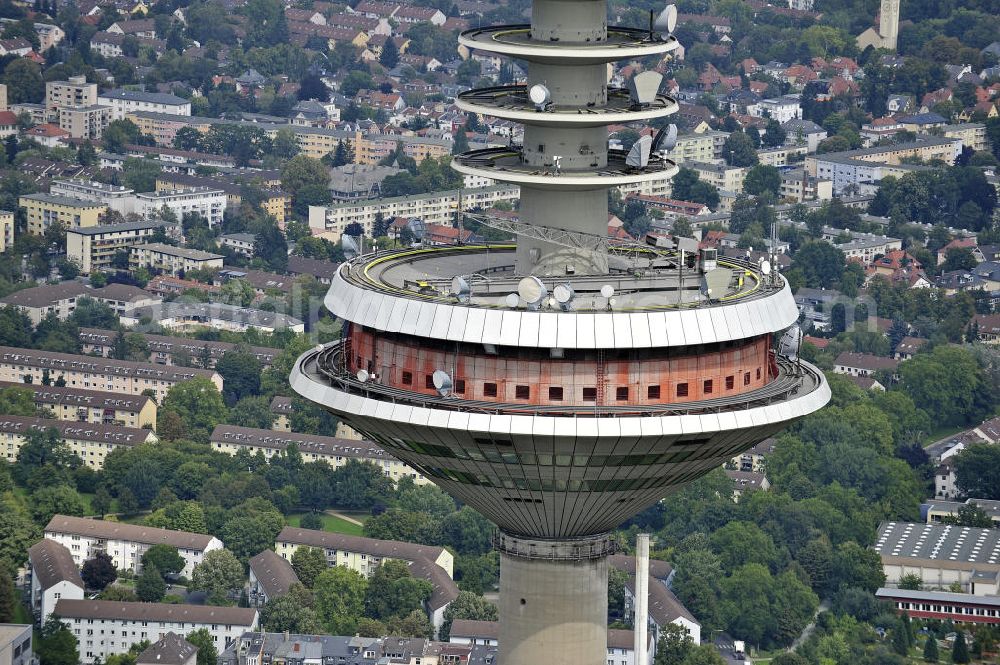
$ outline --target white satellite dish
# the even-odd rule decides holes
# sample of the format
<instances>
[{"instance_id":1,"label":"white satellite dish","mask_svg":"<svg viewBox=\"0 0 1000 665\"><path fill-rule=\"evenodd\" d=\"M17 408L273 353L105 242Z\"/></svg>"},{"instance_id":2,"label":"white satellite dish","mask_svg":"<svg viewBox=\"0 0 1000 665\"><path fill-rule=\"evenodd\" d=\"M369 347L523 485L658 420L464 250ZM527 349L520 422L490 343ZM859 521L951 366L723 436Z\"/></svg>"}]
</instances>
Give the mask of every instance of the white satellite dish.
<instances>
[{"instance_id":1,"label":"white satellite dish","mask_svg":"<svg viewBox=\"0 0 1000 665\"><path fill-rule=\"evenodd\" d=\"M793 361L797 361L803 335L801 330L798 325L793 325L783 334L779 342L778 354L785 357Z\"/></svg>"},{"instance_id":2,"label":"white satellite dish","mask_svg":"<svg viewBox=\"0 0 1000 665\"><path fill-rule=\"evenodd\" d=\"M644 168L648 165L652 141L653 140L647 135L637 140L629 152L626 158L626 165L635 168Z\"/></svg>"},{"instance_id":3,"label":"white satellite dish","mask_svg":"<svg viewBox=\"0 0 1000 665\"><path fill-rule=\"evenodd\" d=\"M545 85L540 84L536 84L531 86L528 92L529 99L535 106L536 110L540 111L545 110L546 105L550 103L551 99L551 94L549 90Z\"/></svg>"},{"instance_id":4,"label":"white satellite dish","mask_svg":"<svg viewBox=\"0 0 1000 665\"><path fill-rule=\"evenodd\" d=\"M446 372L442 370L435 370L432 375L432 381L435 388L442 397L445 397L449 395L453 389L453 382L450 375Z\"/></svg>"},{"instance_id":5,"label":"white satellite dish","mask_svg":"<svg viewBox=\"0 0 1000 665\"><path fill-rule=\"evenodd\" d=\"M516 293L509 293L505 298L505 304L510 308L515 308L519 305L520 301L520 296Z\"/></svg>"},{"instance_id":6,"label":"white satellite dish","mask_svg":"<svg viewBox=\"0 0 1000 665\"><path fill-rule=\"evenodd\" d=\"M672 34L675 30L678 18L678 12L675 4L668 4L665 8L654 21L654 29L663 33Z\"/></svg>"},{"instance_id":7,"label":"white satellite dish","mask_svg":"<svg viewBox=\"0 0 1000 665\"><path fill-rule=\"evenodd\" d=\"M356 374L357 380L361 383L365 383L369 381L370 375L368 371L364 369L360 369Z\"/></svg>"},{"instance_id":8,"label":"white satellite dish","mask_svg":"<svg viewBox=\"0 0 1000 665\"><path fill-rule=\"evenodd\" d=\"M546 287L540 279L534 276L528 276L520 280L518 284L518 295L530 306L537 307L548 294Z\"/></svg>"},{"instance_id":9,"label":"white satellite dish","mask_svg":"<svg viewBox=\"0 0 1000 665\"><path fill-rule=\"evenodd\" d=\"M772 268L771 263L767 260L763 260L760 265L760 269L763 275L767 276L771 274Z\"/></svg>"},{"instance_id":10,"label":"white satellite dish","mask_svg":"<svg viewBox=\"0 0 1000 665\"><path fill-rule=\"evenodd\" d=\"M664 76L653 70L648 70L637 74L630 79L627 84L631 102L635 106L647 106L655 101L658 92Z\"/></svg>"},{"instance_id":11,"label":"white satellite dish","mask_svg":"<svg viewBox=\"0 0 1000 665\"><path fill-rule=\"evenodd\" d=\"M573 300L575 293L571 286L567 283L562 283L555 286L553 290L553 294L556 301L561 305L566 305Z\"/></svg>"},{"instance_id":12,"label":"white satellite dish","mask_svg":"<svg viewBox=\"0 0 1000 665\"><path fill-rule=\"evenodd\" d=\"M675 124L671 124L667 129L667 133L662 145L661 144L661 149L668 152L673 150L676 146L678 138L678 129Z\"/></svg>"},{"instance_id":13,"label":"white satellite dish","mask_svg":"<svg viewBox=\"0 0 1000 665\"><path fill-rule=\"evenodd\" d=\"M605 298L610 298L614 295L615 291L614 287L610 284L606 284L601 287L600 292L601 296Z\"/></svg>"},{"instance_id":14,"label":"white satellite dish","mask_svg":"<svg viewBox=\"0 0 1000 665\"><path fill-rule=\"evenodd\" d=\"M455 276L451 283L451 291L453 296L457 298L460 302L465 303L469 302L471 295L471 287L468 281L463 276Z\"/></svg>"}]
</instances>

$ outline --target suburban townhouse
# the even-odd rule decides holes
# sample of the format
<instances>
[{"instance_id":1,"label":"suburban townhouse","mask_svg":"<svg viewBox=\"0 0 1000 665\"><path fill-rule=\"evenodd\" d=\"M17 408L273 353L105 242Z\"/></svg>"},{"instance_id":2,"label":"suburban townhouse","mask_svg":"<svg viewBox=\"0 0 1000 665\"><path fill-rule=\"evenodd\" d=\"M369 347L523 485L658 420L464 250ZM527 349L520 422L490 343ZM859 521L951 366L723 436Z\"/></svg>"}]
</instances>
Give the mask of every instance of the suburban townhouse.
<instances>
[{"instance_id":1,"label":"suburban townhouse","mask_svg":"<svg viewBox=\"0 0 1000 665\"><path fill-rule=\"evenodd\" d=\"M55 613L72 632L77 640L81 662L90 665L99 660L104 663L109 656L126 653L136 643L158 641L169 632L185 636L197 630L204 629L208 631L217 650L221 652L244 633L258 628L259 614L256 609L248 608L177 604L60 599L56 604Z\"/></svg>"},{"instance_id":2,"label":"suburban townhouse","mask_svg":"<svg viewBox=\"0 0 1000 665\"><path fill-rule=\"evenodd\" d=\"M84 423L27 416L2 415L0 419L0 440L4 457L10 465L16 461L20 448L24 445L30 432L54 429L70 451L76 455L89 467L96 470L102 468L107 454L114 450L122 448L130 448L146 443L154 443L158 440L153 430L97 423Z\"/></svg>"},{"instance_id":3,"label":"suburban townhouse","mask_svg":"<svg viewBox=\"0 0 1000 665\"><path fill-rule=\"evenodd\" d=\"M147 395L125 395L114 393L59 386L30 383L0 382L0 389L15 388L32 392L36 407L48 410L59 420L83 423L123 426L133 428L155 428L157 409L157 403Z\"/></svg>"},{"instance_id":4,"label":"suburban townhouse","mask_svg":"<svg viewBox=\"0 0 1000 665\"><path fill-rule=\"evenodd\" d=\"M0 381L23 382L29 377L31 382L41 384L46 380L57 381L62 380L66 386L112 392L130 395L139 395L146 391L152 391L158 403L162 402L169 388L178 383L200 377L208 379L221 391L223 386L222 377L211 369L168 367L158 364L120 360L46 351L0 346Z\"/></svg>"},{"instance_id":5,"label":"suburban townhouse","mask_svg":"<svg viewBox=\"0 0 1000 665\"><path fill-rule=\"evenodd\" d=\"M210 444L214 450L233 455L244 449L252 455L261 452L268 458L281 454L290 446L295 445L304 462L324 461L335 469L344 465L350 460L370 463L380 468L386 476L395 481L410 477L418 486L429 482L424 476L403 462L391 456L376 444L370 441L351 440L307 434L278 432L274 429L255 429L223 424L215 426L210 438Z\"/></svg>"},{"instance_id":6,"label":"suburban townhouse","mask_svg":"<svg viewBox=\"0 0 1000 665\"><path fill-rule=\"evenodd\" d=\"M177 549L185 564L180 574L189 578L195 566L201 563L206 553L224 548L222 542L214 536L126 523L62 515L55 515L44 528L45 537L60 543L69 549L74 561L80 566L99 552L104 552L109 555L119 571L141 572L141 557L153 545L164 544Z\"/></svg>"}]
</instances>

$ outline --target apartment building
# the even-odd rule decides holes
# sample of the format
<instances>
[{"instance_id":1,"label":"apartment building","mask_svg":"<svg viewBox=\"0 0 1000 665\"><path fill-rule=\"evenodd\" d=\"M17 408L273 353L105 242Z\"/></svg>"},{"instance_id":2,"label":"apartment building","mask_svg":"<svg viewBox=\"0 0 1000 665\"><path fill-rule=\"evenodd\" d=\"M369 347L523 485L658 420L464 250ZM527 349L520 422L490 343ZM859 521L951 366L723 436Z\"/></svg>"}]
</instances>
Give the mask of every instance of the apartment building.
<instances>
[{"instance_id":1,"label":"apartment building","mask_svg":"<svg viewBox=\"0 0 1000 665\"><path fill-rule=\"evenodd\" d=\"M257 628L260 616L256 609L248 608L155 603L60 599L56 605L56 615L73 633L77 640L81 663L91 665L98 659L103 662L110 656L126 653L132 646L144 641L155 642L170 632L185 636L197 630L206 629L212 637L215 648L220 652L244 633Z\"/></svg>"},{"instance_id":2,"label":"apartment building","mask_svg":"<svg viewBox=\"0 0 1000 665\"><path fill-rule=\"evenodd\" d=\"M154 363L164 365L194 366L212 368L225 353L237 348L237 344L226 342L201 340L185 337L175 337L145 333L132 332L128 334L139 335L144 339L150 350L149 360ZM87 354L95 354L105 357L109 356L113 348L116 335L115 331L92 328L80 328L80 338L83 352ZM281 350L269 347L250 346L249 350L265 368L270 366Z\"/></svg>"},{"instance_id":3,"label":"apartment building","mask_svg":"<svg viewBox=\"0 0 1000 665\"><path fill-rule=\"evenodd\" d=\"M127 395L140 395L145 390L153 390L158 404L162 402L171 386L198 377L208 378L221 392L224 382L217 372L208 369L190 368L170 368L151 363L136 362L28 349L0 346L0 381L13 382L25 382L25 377L30 377L30 382L42 384L45 379L57 381L61 378L65 386L112 392Z\"/></svg>"},{"instance_id":4,"label":"apartment building","mask_svg":"<svg viewBox=\"0 0 1000 665\"><path fill-rule=\"evenodd\" d=\"M0 210L0 253L4 252L13 245L15 232L15 220L14 213L9 211Z\"/></svg>"},{"instance_id":5,"label":"apartment building","mask_svg":"<svg viewBox=\"0 0 1000 665\"><path fill-rule=\"evenodd\" d=\"M144 395L126 395L61 386L7 382L0 382L0 389L15 388L31 391L36 407L47 409L59 420L73 422L124 426L134 428L155 427L157 410L157 404L151 397Z\"/></svg>"},{"instance_id":6,"label":"apartment building","mask_svg":"<svg viewBox=\"0 0 1000 665\"><path fill-rule=\"evenodd\" d=\"M64 81L50 81L45 83L45 107L53 116L59 108L69 107L94 106L98 104L98 87L96 83L88 83L84 75L70 77Z\"/></svg>"},{"instance_id":7,"label":"apartment building","mask_svg":"<svg viewBox=\"0 0 1000 665\"><path fill-rule=\"evenodd\" d=\"M33 628L32 624L0 624L0 663L12 665L34 665L38 660L34 655L32 647Z\"/></svg>"},{"instance_id":8,"label":"apartment building","mask_svg":"<svg viewBox=\"0 0 1000 665\"><path fill-rule=\"evenodd\" d=\"M28 549L28 561L26 586L29 590L31 611L42 626L54 611L56 602L61 598L72 599L83 599L85 589L79 568L67 547L53 540L43 539Z\"/></svg>"},{"instance_id":9,"label":"apartment building","mask_svg":"<svg viewBox=\"0 0 1000 665\"><path fill-rule=\"evenodd\" d=\"M905 159L918 159L922 161L940 160L952 166L962 150L962 140L957 138L942 138L923 135L915 141L842 152L808 156L805 161L805 167L808 173L813 176L821 175L821 165L824 161L835 159L886 165L901 165Z\"/></svg>"},{"instance_id":10,"label":"apartment building","mask_svg":"<svg viewBox=\"0 0 1000 665\"><path fill-rule=\"evenodd\" d=\"M0 299L0 305L14 306L26 315L36 327L48 315L53 314L62 321L68 318L75 310L80 300L88 298L107 305L120 315L127 314L138 307L149 306L162 302L161 298L134 286L115 283L96 289L80 281L68 281L55 284L46 284L14 292Z\"/></svg>"},{"instance_id":11,"label":"apartment building","mask_svg":"<svg viewBox=\"0 0 1000 665\"><path fill-rule=\"evenodd\" d=\"M464 190L451 190L418 195L346 202L329 206L309 206L309 226L318 232L330 232L339 237L348 225L356 222L362 226L366 235L372 235L374 222L380 212L385 219L396 217L419 218L428 224L452 224L461 199L463 210L488 209L502 201L512 202L519 198L519 188L502 185L482 189Z\"/></svg>"},{"instance_id":12,"label":"apartment building","mask_svg":"<svg viewBox=\"0 0 1000 665\"><path fill-rule=\"evenodd\" d=\"M189 101L171 94L144 92L120 89L115 89L98 94L97 104L111 107L114 120L125 119L129 113L140 111L186 116L191 116L191 105Z\"/></svg>"},{"instance_id":13,"label":"apartment building","mask_svg":"<svg viewBox=\"0 0 1000 665\"><path fill-rule=\"evenodd\" d=\"M238 182L181 173L164 172L157 176L155 190L159 192L179 190L196 187L207 187L211 189L220 189L226 194L227 208L240 208L243 198L246 186ZM259 205L264 212L274 217L279 227L283 229L286 219L291 213L291 196L279 189L268 188L252 185L252 190L259 199ZM242 177L253 180L253 174L249 173Z\"/></svg>"},{"instance_id":14,"label":"apartment building","mask_svg":"<svg viewBox=\"0 0 1000 665\"><path fill-rule=\"evenodd\" d=\"M283 453L289 446L295 445L304 462L324 461L334 468L341 467L351 460L370 463L380 468L385 475L395 481L409 477L417 484L425 484L429 482L424 476L403 462L391 456L374 442L343 439L332 437L286 432L278 432L273 429L256 429L220 424L215 427L210 438L210 444L214 450L235 456L242 449L253 455L260 451L269 459L275 455Z\"/></svg>"},{"instance_id":15,"label":"apartment building","mask_svg":"<svg viewBox=\"0 0 1000 665\"><path fill-rule=\"evenodd\" d=\"M91 105L89 106L63 107L57 110L59 128L69 133L70 138L80 139L97 140L102 138L104 130L112 120L112 108L105 106Z\"/></svg>"},{"instance_id":16,"label":"apartment building","mask_svg":"<svg viewBox=\"0 0 1000 665\"><path fill-rule=\"evenodd\" d=\"M942 133L944 137L961 140L963 146L976 151L986 150L989 146L985 124L981 123L960 123L947 125L941 128Z\"/></svg>"},{"instance_id":17,"label":"apartment building","mask_svg":"<svg viewBox=\"0 0 1000 665\"><path fill-rule=\"evenodd\" d=\"M796 203L802 203L808 201L823 201L833 199L833 181L826 179L813 177L807 174L804 169L781 171L780 199Z\"/></svg>"},{"instance_id":18,"label":"apartment building","mask_svg":"<svg viewBox=\"0 0 1000 665\"><path fill-rule=\"evenodd\" d=\"M383 159L392 154L401 146L404 155L415 160L418 164L428 158L439 158L451 154L452 142L448 140L416 136L372 135L363 136L355 149L355 161L360 164L377 164Z\"/></svg>"},{"instance_id":19,"label":"apartment building","mask_svg":"<svg viewBox=\"0 0 1000 665\"><path fill-rule=\"evenodd\" d=\"M80 199L43 193L33 193L19 197L18 205L26 210L28 232L35 235L43 235L52 224L57 222L67 229L90 227L99 225L107 209L106 205Z\"/></svg>"},{"instance_id":20,"label":"apartment building","mask_svg":"<svg viewBox=\"0 0 1000 665\"><path fill-rule=\"evenodd\" d=\"M67 230L66 236L67 250L67 258L76 264L85 275L95 272L105 272L113 270L112 262L117 252L122 251L128 252L131 246L148 243L157 231L164 226L163 222L156 220L141 220L119 224L101 225L84 228Z\"/></svg>"},{"instance_id":21,"label":"apartment building","mask_svg":"<svg viewBox=\"0 0 1000 665\"><path fill-rule=\"evenodd\" d=\"M700 180L707 182L720 190L737 193L743 192L743 182L749 169L729 166L724 163L712 163L692 161L684 165L696 171Z\"/></svg>"},{"instance_id":22,"label":"apartment building","mask_svg":"<svg viewBox=\"0 0 1000 665\"><path fill-rule=\"evenodd\" d=\"M782 167L786 166L797 158L801 158L808 154L808 147L805 145L787 145L771 148L762 148L757 150L757 153L760 165L767 166Z\"/></svg>"},{"instance_id":23,"label":"apartment building","mask_svg":"<svg viewBox=\"0 0 1000 665\"><path fill-rule=\"evenodd\" d=\"M408 563L421 559L425 559L441 567L450 577L453 573L453 555L442 547L423 545L398 541L383 540L294 527L284 527L276 539L275 551L289 562L299 546L314 547L324 550L329 566L338 565L350 568L368 577L386 560L399 560Z\"/></svg>"},{"instance_id":24,"label":"apartment building","mask_svg":"<svg viewBox=\"0 0 1000 665\"><path fill-rule=\"evenodd\" d=\"M680 135L673 150L668 153L667 158L679 164L683 164L690 161L710 162L720 156L722 147L729 133L709 130L701 133L692 132Z\"/></svg>"},{"instance_id":25,"label":"apartment building","mask_svg":"<svg viewBox=\"0 0 1000 665\"><path fill-rule=\"evenodd\" d=\"M135 193L132 189L122 186L76 178L56 179L50 183L49 194L83 200L101 204L124 215L135 212Z\"/></svg>"},{"instance_id":26,"label":"apartment building","mask_svg":"<svg viewBox=\"0 0 1000 665\"><path fill-rule=\"evenodd\" d=\"M10 463L15 463L20 447L25 443L27 435L31 431L53 428L59 431L60 437L72 452L81 458L88 467L96 470L102 468L106 454L118 448L129 448L146 443L154 443L158 440L152 430L91 423L83 423L26 416L14 416L2 415L0 419L0 438L2 442L4 458Z\"/></svg>"},{"instance_id":27,"label":"apartment building","mask_svg":"<svg viewBox=\"0 0 1000 665\"><path fill-rule=\"evenodd\" d=\"M273 397L269 407L270 412L274 418L272 425L272 430L280 432L291 432L291 417L294 411L291 398L284 396L278 395Z\"/></svg>"},{"instance_id":28,"label":"apartment building","mask_svg":"<svg viewBox=\"0 0 1000 665\"><path fill-rule=\"evenodd\" d=\"M800 97L793 95L783 97L763 100L756 104L749 105L746 112L753 117L774 119L783 124L794 119L802 119L802 111Z\"/></svg>"},{"instance_id":29,"label":"apartment building","mask_svg":"<svg viewBox=\"0 0 1000 665\"><path fill-rule=\"evenodd\" d=\"M222 223L227 204L227 198L223 189L206 187L194 187L135 194L135 212L141 216L148 218L157 216L165 208L170 209L179 221L185 214L192 213L205 218L211 228Z\"/></svg>"},{"instance_id":30,"label":"apartment building","mask_svg":"<svg viewBox=\"0 0 1000 665\"><path fill-rule=\"evenodd\" d=\"M129 260L131 269L143 267L156 272L161 272L176 276L180 276L189 271L205 269L207 270L222 269L224 256L198 250L176 247L160 243L148 243L131 246Z\"/></svg>"},{"instance_id":31,"label":"apartment building","mask_svg":"<svg viewBox=\"0 0 1000 665\"><path fill-rule=\"evenodd\" d=\"M194 331L205 328L234 332L245 332L251 329L256 329L266 333L271 333L281 330L289 330L297 333L304 332L304 321L291 316L266 310L246 308L219 303L167 302L155 307L138 308L126 316L122 316L120 320L123 326L130 327L137 325L144 319L155 320L159 326L167 330Z\"/></svg>"},{"instance_id":32,"label":"apartment building","mask_svg":"<svg viewBox=\"0 0 1000 665\"><path fill-rule=\"evenodd\" d=\"M206 553L224 548L222 542L214 536L202 534L72 516L55 515L44 528L44 536L67 547L78 566L82 566L83 562L94 557L99 550L109 555L118 570L141 573L141 559L146 550L157 544L165 544L177 549L186 564L179 574L190 578L195 566L201 563Z\"/></svg>"},{"instance_id":33,"label":"apartment building","mask_svg":"<svg viewBox=\"0 0 1000 665\"><path fill-rule=\"evenodd\" d=\"M249 571L248 598L251 607L261 607L271 600L287 594L292 585L300 581L288 560L284 559L272 550L268 549L251 558L248 563Z\"/></svg>"}]
</instances>

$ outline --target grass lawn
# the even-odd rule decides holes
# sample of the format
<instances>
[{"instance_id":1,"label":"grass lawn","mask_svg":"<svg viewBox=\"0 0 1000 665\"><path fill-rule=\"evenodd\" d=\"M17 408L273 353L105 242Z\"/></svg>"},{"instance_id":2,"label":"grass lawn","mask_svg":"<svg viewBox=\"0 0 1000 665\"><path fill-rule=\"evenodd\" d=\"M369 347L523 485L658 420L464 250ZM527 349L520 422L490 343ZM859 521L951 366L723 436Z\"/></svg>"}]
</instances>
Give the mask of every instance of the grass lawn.
<instances>
[{"instance_id":1,"label":"grass lawn","mask_svg":"<svg viewBox=\"0 0 1000 665\"><path fill-rule=\"evenodd\" d=\"M354 524L335 516L323 513L318 515L322 519L323 530L338 533L349 535L359 536L363 535L363 529L361 526ZM287 517L287 523L292 526L299 527L302 516L306 513L295 513Z\"/></svg>"},{"instance_id":2,"label":"grass lawn","mask_svg":"<svg viewBox=\"0 0 1000 665\"><path fill-rule=\"evenodd\" d=\"M371 517L371 513L366 511L358 511L336 510L335 512L342 514L358 521L364 523Z\"/></svg>"},{"instance_id":3,"label":"grass lawn","mask_svg":"<svg viewBox=\"0 0 1000 665\"><path fill-rule=\"evenodd\" d=\"M924 447L945 438L959 433L968 429L968 427L960 426L943 426L929 432L924 441Z\"/></svg>"}]
</instances>

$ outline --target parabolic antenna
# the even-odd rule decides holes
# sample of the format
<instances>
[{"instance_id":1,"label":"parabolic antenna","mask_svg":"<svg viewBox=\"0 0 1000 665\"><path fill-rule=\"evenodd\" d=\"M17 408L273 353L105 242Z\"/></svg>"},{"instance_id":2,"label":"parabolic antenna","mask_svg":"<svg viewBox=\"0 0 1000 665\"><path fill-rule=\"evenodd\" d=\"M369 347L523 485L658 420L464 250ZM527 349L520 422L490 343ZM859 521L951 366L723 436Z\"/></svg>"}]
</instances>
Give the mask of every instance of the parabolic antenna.
<instances>
[{"instance_id":1,"label":"parabolic antenna","mask_svg":"<svg viewBox=\"0 0 1000 665\"><path fill-rule=\"evenodd\" d=\"M541 280L534 276L529 276L520 280L518 284L518 295L530 306L537 306L546 296L548 292L545 286Z\"/></svg>"},{"instance_id":2,"label":"parabolic antenna","mask_svg":"<svg viewBox=\"0 0 1000 665\"><path fill-rule=\"evenodd\" d=\"M778 353L788 358L793 361L797 361L802 339L802 331L798 325L794 325L787 329L780 339Z\"/></svg>"},{"instance_id":3,"label":"parabolic antenna","mask_svg":"<svg viewBox=\"0 0 1000 665\"><path fill-rule=\"evenodd\" d=\"M771 274L772 268L771 263L767 260L762 260L760 267L762 274L766 276Z\"/></svg>"},{"instance_id":4,"label":"parabolic antenna","mask_svg":"<svg viewBox=\"0 0 1000 665\"><path fill-rule=\"evenodd\" d=\"M553 294L556 301L561 305L566 305L573 300L575 293L571 286L566 283L562 283L555 286L553 290Z\"/></svg>"},{"instance_id":5,"label":"parabolic antenna","mask_svg":"<svg viewBox=\"0 0 1000 665\"><path fill-rule=\"evenodd\" d=\"M362 383L366 383L370 379L370 375L368 371L364 369L360 369L356 374L357 380Z\"/></svg>"},{"instance_id":6,"label":"parabolic antenna","mask_svg":"<svg viewBox=\"0 0 1000 665\"><path fill-rule=\"evenodd\" d=\"M453 391L453 382L451 376L446 372L442 370L435 370L432 375L432 381L435 388L442 397L447 396Z\"/></svg>"},{"instance_id":7,"label":"parabolic antenna","mask_svg":"<svg viewBox=\"0 0 1000 665\"><path fill-rule=\"evenodd\" d=\"M678 12L675 4L668 4L665 8L654 21L654 28L662 33L672 34L675 30L678 18Z\"/></svg>"},{"instance_id":8,"label":"parabolic antenna","mask_svg":"<svg viewBox=\"0 0 1000 665\"><path fill-rule=\"evenodd\" d=\"M664 76L653 70L648 70L637 74L628 80L628 88L632 105L648 105L655 101L657 95Z\"/></svg>"},{"instance_id":9,"label":"parabolic antenna","mask_svg":"<svg viewBox=\"0 0 1000 665\"><path fill-rule=\"evenodd\" d=\"M516 293L510 293L505 298L505 304L510 308L516 308L519 304L520 300L520 296Z\"/></svg>"},{"instance_id":10,"label":"parabolic antenna","mask_svg":"<svg viewBox=\"0 0 1000 665\"><path fill-rule=\"evenodd\" d=\"M545 85L539 84L535 84L529 89L528 94L530 100L535 106L537 110L544 110L545 106L551 101L551 94L549 90Z\"/></svg>"},{"instance_id":11,"label":"parabolic antenna","mask_svg":"<svg viewBox=\"0 0 1000 665\"><path fill-rule=\"evenodd\" d=\"M635 168L643 168L648 165L652 142L652 138L647 135L637 140L629 152L626 158L626 165Z\"/></svg>"},{"instance_id":12,"label":"parabolic antenna","mask_svg":"<svg viewBox=\"0 0 1000 665\"><path fill-rule=\"evenodd\" d=\"M609 284L606 284L601 287L600 293L602 297L607 298L611 298L614 294L615 290L613 286Z\"/></svg>"},{"instance_id":13,"label":"parabolic antenna","mask_svg":"<svg viewBox=\"0 0 1000 665\"><path fill-rule=\"evenodd\" d=\"M457 298L461 302L465 303L470 300L471 292L471 287L468 281L463 276L455 276L451 283L451 291L453 296Z\"/></svg>"}]
</instances>

